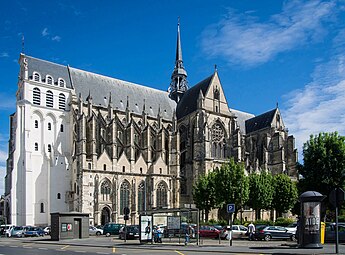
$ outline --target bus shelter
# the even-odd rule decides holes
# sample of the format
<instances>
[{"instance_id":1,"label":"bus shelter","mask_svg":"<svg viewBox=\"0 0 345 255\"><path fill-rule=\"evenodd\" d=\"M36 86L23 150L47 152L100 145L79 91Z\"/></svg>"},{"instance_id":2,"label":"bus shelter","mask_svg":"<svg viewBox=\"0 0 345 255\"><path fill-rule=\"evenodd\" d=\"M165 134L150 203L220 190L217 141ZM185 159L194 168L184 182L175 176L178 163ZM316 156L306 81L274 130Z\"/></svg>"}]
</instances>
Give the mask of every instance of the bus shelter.
<instances>
[{"instance_id":1,"label":"bus shelter","mask_svg":"<svg viewBox=\"0 0 345 255\"><path fill-rule=\"evenodd\" d=\"M159 208L161 209L157 209L146 211L140 215L139 226L140 224L140 233L139 238L141 243L149 242L153 243L153 231L156 226L159 226L164 229L164 238L174 238L178 237L180 242L181 237L184 238L185 232L185 227L193 226L196 234L195 235L197 245L199 245L199 224L200 214L199 209L195 208L175 208L163 209Z\"/></svg>"}]
</instances>

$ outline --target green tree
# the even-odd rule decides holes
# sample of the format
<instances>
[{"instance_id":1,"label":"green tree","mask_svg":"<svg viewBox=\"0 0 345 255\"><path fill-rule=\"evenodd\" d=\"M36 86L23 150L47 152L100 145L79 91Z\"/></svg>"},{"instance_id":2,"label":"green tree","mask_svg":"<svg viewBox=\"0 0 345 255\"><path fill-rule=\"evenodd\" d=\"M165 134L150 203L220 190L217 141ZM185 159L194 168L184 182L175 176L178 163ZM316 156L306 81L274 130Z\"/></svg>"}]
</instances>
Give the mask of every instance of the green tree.
<instances>
[{"instance_id":1,"label":"green tree","mask_svg":"<svg viewBox=\"0 0 345 255\"><path fill-rule=\"evenodd\" d=\"M324 195L328 196L332 189L336 187L344 187L345 181L345 136L339 136L337 132L332 133L321 133L316 136L311 135L309 140L305 143L303 148L304 164L299 166L299 173L303 176L299 183L299 190L303 192L308 190L317 191Z\"/></svg>"},{"instance_id":2,"label":"green tree","mask_svg":"<svg viewBox=\"0 0 345 255\"><path fill-rule=\"evenodd\" d=\"M195 183L193 187L193 196L194 202L196 205L200 210L204 210L205 214L205 220L208 221L208 217L209 213L210 210L215 207L215 198L214 177L214 172L213 174L212 172L207 175L200 176L198 180Z\"/></svg>"},{"instance_id":3,"label":"green tree","mask_svg":"<svg viewBox=\"0 0 345 255\"><path fill-rule=\"evenodd\" d=\"M267 171L263 171L263 172L259 174L255 173L249 175L249 199L247 203L247 205L254 209L256 212L256 219L260 219L260 213L261 209L267 209L271 208L271 205L273 197L274 190L273 183L273 178L271 174L266 172Z\"/></svg>"},{"instance_id":4,"label":"green tree","mask_svg":"<svg viewBox=\"0 0 345 255\"><path fill-rule=\"evenodd\" d=\"M272 204L272 208L276 210L279 218L281 214L286 212L293 208L298 198L298 193L296 185L287 175L283 174L278 174L273 177L273 184L274 190Z\"/></svg>"},{"instance_id":5,"label":"green tree","mask_svg":"<svg viewBox=\"0 0 345 255\"><path fill-rule=\"evenodd\" d=\"M247 202L249 195L249 184L247 176L245 174L245 169L242 163L235 162L232 157L229 161L221 165L221 167L214 170L214 178L216 205L220 208L223 213L226 212L226 205L230 203L235 203L235 212L234 217L236 220L237 213L243 206Z\"/></svg>"}]
</instances>

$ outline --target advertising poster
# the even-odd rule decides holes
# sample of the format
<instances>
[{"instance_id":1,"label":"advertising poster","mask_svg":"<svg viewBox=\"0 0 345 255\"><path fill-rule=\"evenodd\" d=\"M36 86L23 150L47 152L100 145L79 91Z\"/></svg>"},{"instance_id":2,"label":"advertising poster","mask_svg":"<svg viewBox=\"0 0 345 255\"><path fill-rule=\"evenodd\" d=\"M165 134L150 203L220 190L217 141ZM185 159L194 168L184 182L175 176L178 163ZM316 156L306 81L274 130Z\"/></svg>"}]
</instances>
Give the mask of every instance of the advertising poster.
<instances>
[{"instance_id":1,"label":"advertising poster","mask_svg":"<svg viewBox=\"0 0 345 255\"><path fill-rule=\"evenodd\" d=\"M305 222L305 232L310 233L318 233L320 228L320 203L318 202L305 202L303 206L304 206Z\"/></svg>"},{"instance_id":2,"label":"advertising poster","mask_svg":"<svg viewBox=\"0 0 345 255\"><path fill-rule=\"evenodd\" d=\"M152 215L140 215L140 241L143 242L151 242L152 240L152 236L153 224L152 219L153 219Z\"/></svg>"},{"instance_id":3,"label":"advertising poster","mask_svg":"<svg viewBox=\"0 0 345 255\"><path fill-rule=\"evenodd\" d=\"M167 229L170 230L179 230L180 228L181 223L180 222L180 216L168 216L167 219Z\"/></svg>"}]
</instances>

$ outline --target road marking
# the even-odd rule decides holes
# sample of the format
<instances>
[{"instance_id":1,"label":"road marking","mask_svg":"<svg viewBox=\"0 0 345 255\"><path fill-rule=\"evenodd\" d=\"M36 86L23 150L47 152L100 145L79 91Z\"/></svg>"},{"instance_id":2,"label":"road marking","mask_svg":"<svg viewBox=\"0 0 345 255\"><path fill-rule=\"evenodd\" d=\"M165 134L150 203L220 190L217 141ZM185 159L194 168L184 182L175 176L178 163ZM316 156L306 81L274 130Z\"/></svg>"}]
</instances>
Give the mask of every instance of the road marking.
<instances>
[{"instance_id":1,"label":"road marking","mask_svg":"<svg viewBox=\"0 0 345 255\"><path fill-rule=\"evenodd\" d=\"M12 248L18 248L18 246L9 246Z\"/></svg>"},{"instance_id":2,"label":"road marking","mask_svg":"<svg viewBox=\"0 0 345 255\"><path fill-rule=\"evenodd\" d=\"M112 253L115 253L116 251L115 247L112 248Z\"/></svg>"},{"instance_id":3,"label":"road marking","mask_svg":"<svg viewBox=\"0 0 345 255\"><path fill-rule=\"evenodd\" d=\"M63 247L60 249L63 250L69 247L71 245L67 245Z\"/></svg>"},{"instance_id":4,"label":"road marking","mask_svg":"<svg viewBox=\"0 0 345 255\"><path fill-rule=\"evenodd\" d=\"M111 253L101 252L95 252L98 254L109 254Z\"/></svg>"},{"instance_id":5,"label":"road marking","mask_svg":"<svg viewBox=\"0 0 345 255\"><path fill-rule=\"evenodd\" d=\"M184 255L184 253L177 251L176 249L175 252L181 255Z\"/></svg>"},{"instance_id":6,"label":"road marking","mask_svg":"<svg viewBox=\"0 0 345 255\"><path fill-rule=\"evenodd\" d=\"M86 253L86 251L74 251L77 253Z\"/></svg>"},{"instance_id":7,"label":"road marking","mask_svg":"<svg viewBox=\"0 0 345 255\"><path fill-rule=\"evenodd\" d=\"M37 248L40 250L48 250L48 248Z\"/></svg>"}]
</instances>

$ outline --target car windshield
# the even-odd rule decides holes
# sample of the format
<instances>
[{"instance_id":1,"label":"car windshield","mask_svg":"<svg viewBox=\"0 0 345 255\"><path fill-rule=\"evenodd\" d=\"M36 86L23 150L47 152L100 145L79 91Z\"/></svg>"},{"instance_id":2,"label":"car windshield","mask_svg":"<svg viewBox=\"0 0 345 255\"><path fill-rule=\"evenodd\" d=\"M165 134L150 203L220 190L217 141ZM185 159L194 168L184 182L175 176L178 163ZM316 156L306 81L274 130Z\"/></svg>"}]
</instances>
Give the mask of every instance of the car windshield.
<instances>
[{"instance_id":1,"label":"car windshield","mask_svg":"<svg viewBox=\"0 0 345 255\"><path fill-rule=\"evenodd\" d=\"M256 228L258 229L256 230L262 230L267 226L260 226Z\"/></svg>"},{"instance_id":2,"label":"car windshield","mask_svg":"<svg viewBox=\"0 0 345 255\"><path fill-rule=\"evenodd\" d=\"M129 226L128 229L128 231L137 232L138 232L138 226Z\"/></svg>"},{"instance_id":3,"label":"car windshield","mask_svg":"<svg viewBox=\"0 0 345 255\"><path fill-rule=\"evenodd\" d=\"M14 230L22 230L24 228L22 227L14 227Z\"/></svg>"}]
</instances>

